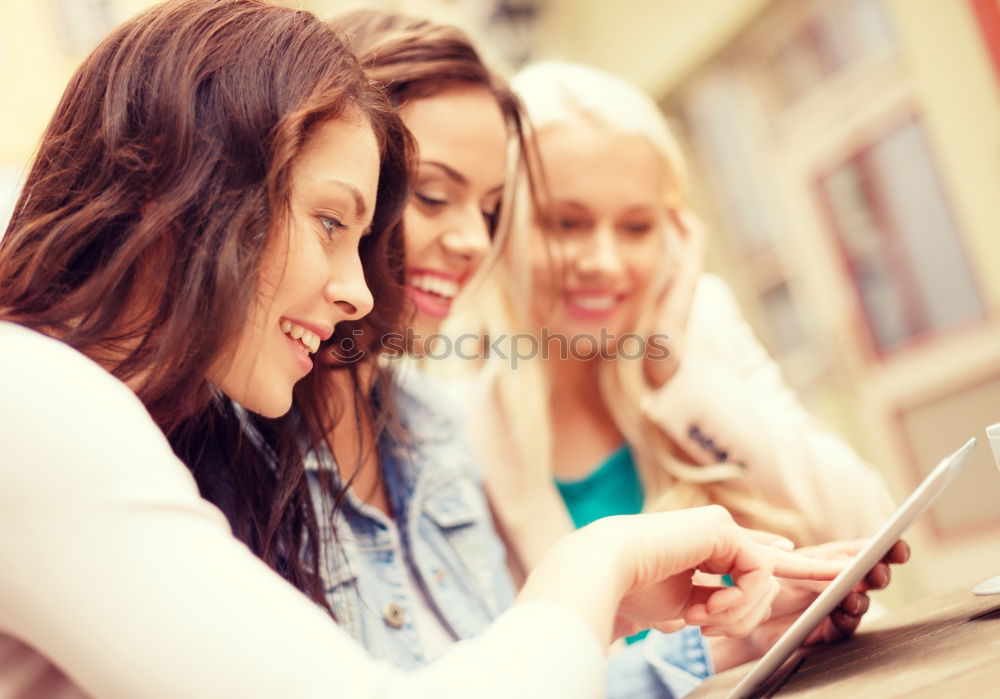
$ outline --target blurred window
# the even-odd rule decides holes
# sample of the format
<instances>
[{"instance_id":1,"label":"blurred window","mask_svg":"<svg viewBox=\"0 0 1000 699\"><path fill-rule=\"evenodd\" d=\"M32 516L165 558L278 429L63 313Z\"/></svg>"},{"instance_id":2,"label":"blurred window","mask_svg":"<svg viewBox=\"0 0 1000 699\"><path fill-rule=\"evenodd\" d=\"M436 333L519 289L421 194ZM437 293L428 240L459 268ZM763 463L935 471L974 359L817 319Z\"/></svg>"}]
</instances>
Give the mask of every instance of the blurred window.
<instances>
[{"instance_id":1,"label":"blurred window","mask_svg":"<svg viewBox=\"0 0 1000 699\"><path fill-rule=\"evenodd\" d=\"M995 71L1000 79L1000 0L968 0L974 14Z\"/></svg>"},{"instance_id":2,"label":"blurred window","mask_svg":"<svg viewBox=\"0 0 1000 699\"><path fill-rule=\"evenodd\" d=\"M818 179L818 189L854 283L877 351L881 354L922 335L949 328L983 316L983 303L960 241L960 235L935 170L920 123L910 119L846 159L842 164Z\"/></svg>"},{"instance_id":3,"label":"blurred window","mask_svg":"<svg viewBox=\"0 0 1000 699\"><path fill-rule=\"evenodd\" d=\"M760 102L751 85L737 75L722 71L703 77L689 93L683 107L688 136L704 168L702 177L710 186L725 224L725 231L739 247L741 254L755 255L773 250L775 244L775 213L771 207L775 197L768 191L767 177L762 177L772 153L761 143L759 135L767 118L761 111Z\"/></svg>"},{"instance_id":4,"label":"blurred window","mask_svg":"<svg viewBox=\"0 0 1000 699\"><path fill-rule=\"evenodd\" d=\"M761 294L761 301L767 324L771 346L774 352L782 356L786 356L807 344L807 337L794 300L787 284L783 282Z\"/></svg>"},{"instance_id":5,"label":"blurred window","mask_svg":"<svg viewBox=\"0 0 1000 699\"><path fill-rule=\"evenodd\" d=\"M771 91L779 106L789 106L819 87L846 68L892 51L895 45L892 28L881 0L839 0L822 4L791 25L784 35L776 38L769 56L765 57L765 72L770 82Z\"/></svg>"}]
</instances>

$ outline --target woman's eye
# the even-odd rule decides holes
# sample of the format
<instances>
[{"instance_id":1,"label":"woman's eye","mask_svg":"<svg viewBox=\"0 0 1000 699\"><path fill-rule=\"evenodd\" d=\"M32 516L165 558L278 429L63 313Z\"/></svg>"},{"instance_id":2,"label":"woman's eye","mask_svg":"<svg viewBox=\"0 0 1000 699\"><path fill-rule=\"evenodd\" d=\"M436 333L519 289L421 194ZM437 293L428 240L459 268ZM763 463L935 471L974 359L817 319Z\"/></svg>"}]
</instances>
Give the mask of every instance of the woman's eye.
<instances>
[{"instance_id":1,"label":"woman's eye","mask_svg":"<svg viewBox=\"0 0 1000 699\"><path fill-rule=\"evenodd\" d=\"M495 235L499 216L499 206L497 209L490 211L481 211L482 215L487 226L487 229L491 237Z\"/></svg>"},{"instance_id":2,"label":"woman's eye","mask_svg":"<svg viewBox=\"0 0 1000 699\"><path fill-rule=\"evenodd\" d=\"M555 234L561 234L566 235L584 232L591 227L591 221L585 217L569 213L564 214L555 212L550 212L540 217L540 223L547 230Z\"/></svg>"},{"instance_id":3,"label":"woman's eye","mask_svg":"<svg viewBox=\"0 0 1000 699\"><path fill-rule=\"evenodd\" d=\"M413 193L418 202L431 209L436 209L444 207L448 202L446 199L429 195L418 191Z\"/></svg>"},{"instance_id":4,"label":"woman's eye","mask_svg":"<svg viewBox=\"0 0 1000 699\"><path fill-rule=\"evenodd\" d=\"M634 235L643 235L651 231L653 226L649 223L645 222L630 222L622 225L622 229L627 233Z\"/></svg>"},{"instance_id":5,"label":"woman's eye","mask_svg":"<svg viewBox=\"0 0 1000 699\"><path fill-rule=\"evenodd\" d=\"M326 216L319 216L319 219L326 233L331 234L347 227L340 220Z\"/></svg>"},{"instance_id":6,"label":"woman's eye","mask_svg":"<svg viewBox=\"0 0 1000 699\"><path fill-rule=\"evenodd\" d=\"M555 222L558 230L563 231L573 231L583 227L583 223L578 219L563 217L557 217Z\"/></svg>"}]
</instances>

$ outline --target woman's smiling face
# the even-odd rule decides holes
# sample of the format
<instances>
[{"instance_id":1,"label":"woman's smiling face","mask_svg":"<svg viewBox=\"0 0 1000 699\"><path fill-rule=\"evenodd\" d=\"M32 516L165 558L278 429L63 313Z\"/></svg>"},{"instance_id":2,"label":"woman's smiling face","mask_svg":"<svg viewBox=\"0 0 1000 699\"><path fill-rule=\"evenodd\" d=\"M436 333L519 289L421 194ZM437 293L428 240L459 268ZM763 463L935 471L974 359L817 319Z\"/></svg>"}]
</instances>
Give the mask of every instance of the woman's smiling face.
<instances>
[{"instance_id":1,"label":"woman's smiling face","mask_svg":"<svg viewBox=\"0 0 1000 699\"><path fill-rule=\"evenodd\" d=\"M399 109L400 116L418 144L419 158L415 192L404 213L404 227L407 292L416 309L414 329L421 337L436 332L449 312L454 298L479 267L490 248L492 232L504 185L507 133L504 119L496 98L484 86L457 86L429 97L411 100Z\"/></svg>"},{"instance_id":2,"label":"woman's smiling face","mask_svg":"<svg viewBox=\"0 0 1000 699\"><path fill-rule=\"evenodd\" d=\"M667 263L668 214L664 199L666 170L654 147L642 136L614 131L582 117L578 120L546 126L534 136L545 169L548 208L538 215L533 247L533 312L536 322L566 336L582 334L598 337L602 331L619 336L631 331L649 289Z\"/></svg>"},{"instance_id":3,"label":"woman's smiling face","mask_svg":"<svg viewBox=\"0 0 1000 699\"><path fill-rule=\"evenodd\" d=\"M358 319L371 311L373 303L359 255L359 242L369 228L376 201L380 156L376 138L369 123L358 116L327 121L315 127L290 172L290 207L284 224L271 233L261 266L257 299L239 336L227 348L208 378L226 394L248 409L268 417L278 417L290 409L293 385L313 368L311 356L341 321Z\"/></svg>"}]
</instances>

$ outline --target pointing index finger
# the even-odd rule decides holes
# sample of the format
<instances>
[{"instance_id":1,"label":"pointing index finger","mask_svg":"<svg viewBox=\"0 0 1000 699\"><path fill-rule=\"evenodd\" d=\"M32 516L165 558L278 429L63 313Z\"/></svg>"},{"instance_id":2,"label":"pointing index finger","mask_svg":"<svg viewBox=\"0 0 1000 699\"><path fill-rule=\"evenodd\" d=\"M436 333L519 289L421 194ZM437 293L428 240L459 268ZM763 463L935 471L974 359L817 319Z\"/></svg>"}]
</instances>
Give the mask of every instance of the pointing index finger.
<instances>
[{"instance_id":1,"label":"pointing index finger","mask_svg":"<svg viewBox=\"0 0 1000 699\"><path fill-rule=\"evenodd\" d=\"M772 560L774 567L774 575L782 578L819 581L826 581L834 579L844 568L847 562L842 560L830 560L807 557L791 552L769 549L768 554Z\"/></svg>"}]
</instances>

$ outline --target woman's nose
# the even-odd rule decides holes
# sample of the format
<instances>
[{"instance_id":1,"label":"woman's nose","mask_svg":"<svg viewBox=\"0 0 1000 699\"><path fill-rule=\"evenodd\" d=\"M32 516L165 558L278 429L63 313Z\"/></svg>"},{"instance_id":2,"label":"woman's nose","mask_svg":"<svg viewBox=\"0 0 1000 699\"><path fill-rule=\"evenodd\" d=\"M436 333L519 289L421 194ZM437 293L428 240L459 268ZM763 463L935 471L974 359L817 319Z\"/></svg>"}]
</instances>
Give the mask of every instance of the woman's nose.
<instances>
[{"instance_id":1,"label":"woman's nose","mask_svg":"<svg viewBox=\"0 0 1000 699\"><path fill-rule=\"evenodd\" d=\"M479 263L488 253L491 243L491 238L489 226L485 217L478 207L473 207L469 210L463 211L462 215L454 217L449 223L449 229L442 235L441 242L443 246L449 254L468 260L474 265Z\"/></svg>"},{"instance_id":2,"label":"woman's nose","mask_svg":"<svg viewBox=\"0 0 1000 699\"><path fill-rule=\"evenodd\" d=\"M365 279L363 266L358 255L354 255L353 258L336 267L325 289L325 294L327 301L336 306L343 315L342 320L358 320L373 311L374 299Z\"/></svg>"},{"instance_id":3,"label":"woman's nose","mask_svg":"<svg viewBox=\"0 0 1000 699\"><path fill-rule=\"evenodd\" d=\"M594 228L587 237L586 241L582 241L574 260L575 266L580 274L585 276L618 274L623 268L623 262L616 234L612 227L603 225Z\"/></svg>"}]
</instances>

